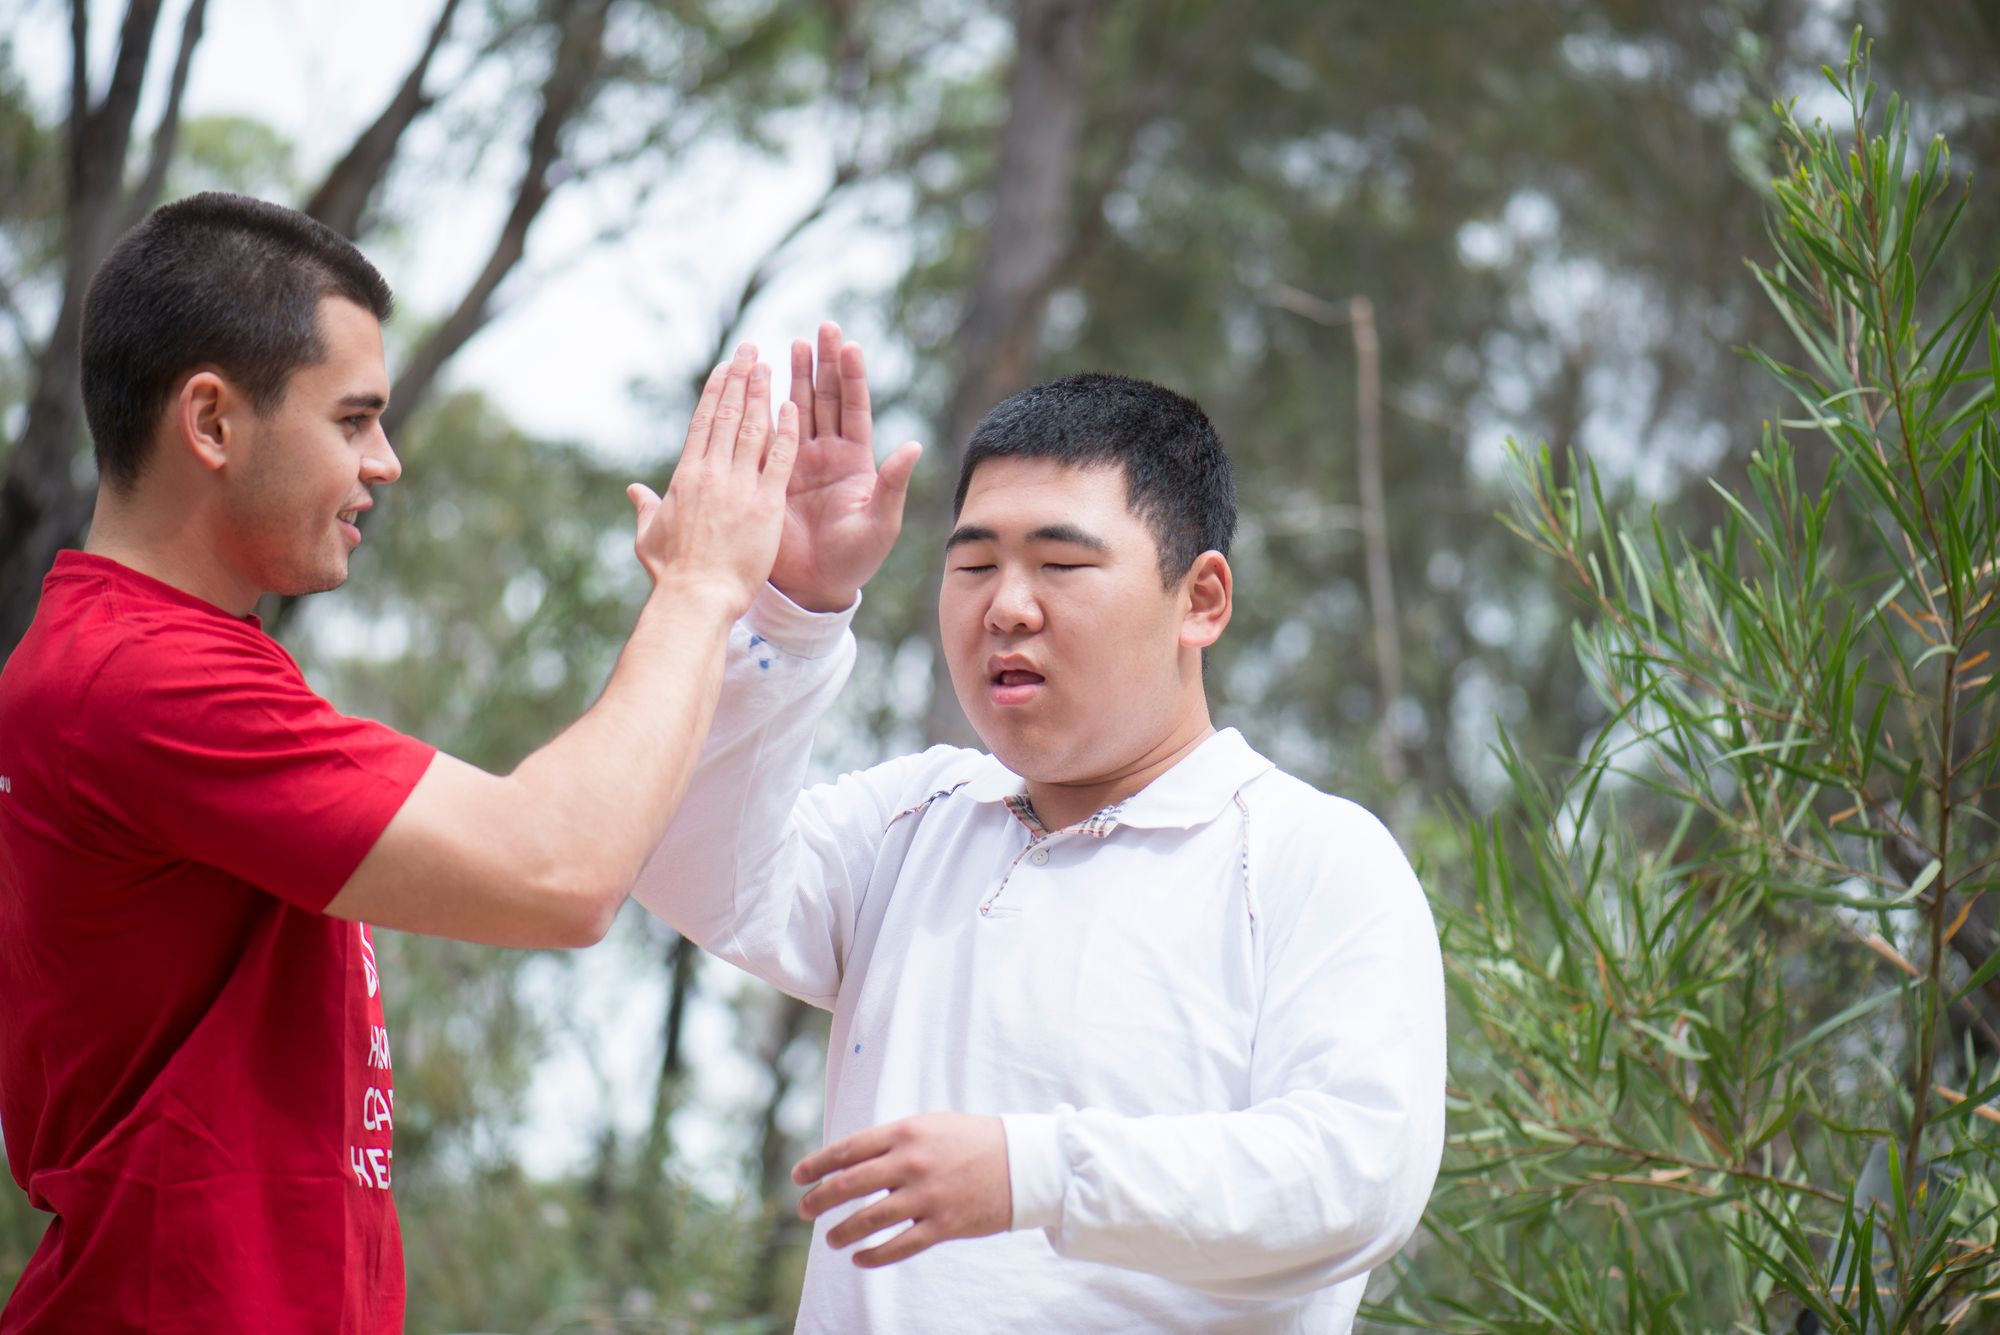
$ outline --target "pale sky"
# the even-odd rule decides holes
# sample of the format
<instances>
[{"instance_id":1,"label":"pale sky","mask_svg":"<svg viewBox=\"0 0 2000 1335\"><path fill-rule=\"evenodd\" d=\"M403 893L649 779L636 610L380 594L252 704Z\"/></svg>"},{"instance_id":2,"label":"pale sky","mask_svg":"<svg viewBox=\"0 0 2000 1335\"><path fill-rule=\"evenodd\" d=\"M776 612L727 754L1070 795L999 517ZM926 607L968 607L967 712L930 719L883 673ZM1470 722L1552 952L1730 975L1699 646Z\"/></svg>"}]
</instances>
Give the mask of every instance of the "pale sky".
<instances>
[{"instance_id":1,"label":"pale sky","mask_svg":"<svg viewBox=\"0 0 2000 1335\"><path fill-rule=\"evenodd\" d=\"M817 198L830 174L829 153L808 119L793 118L794 152L783 162L718 144L687 164L685 189L660 192L617 245L593 244L600 230L624 223L625 193L614 179L557 192L531 235L528 255L499 295L502 314L448 367L447 382L480 387L531 432L592 442L613 457L651 460L677 444L685 423L652 421L629 390L636 378L689 381L716 335L720 313L759 256ZM420 48L436 7L402 0L212 0L184 99L187 117L237 113L267 123L295 144L302 177L314 181L382 107ZM754 306L744 334L777 367L790 340L832 317L867 342L879 384L902 378L908 361L885 337L867 299L893 282L903 262L900 245L849 208L821 221ZM391 180L392 194L423 190L424 212L394 239L369 239L364 246L397 290L403 314L391 332L393 373L396 336L445 311L482 261L504 215L518 158L496 152L474 180ZM68 7L49 0L0 0L28 85L54 120L66 102L69 61ZM152 124L186 8L185 0L167 0L140 125ZM122 5L93 5L93 69L100 91L110 64ZM450 88L464 63L441 53L430 86ZM420 121L410 134L418 150L431 127ZM478 7L464 6L458 23L469 31Z\"/></svg>"}]
</instances>

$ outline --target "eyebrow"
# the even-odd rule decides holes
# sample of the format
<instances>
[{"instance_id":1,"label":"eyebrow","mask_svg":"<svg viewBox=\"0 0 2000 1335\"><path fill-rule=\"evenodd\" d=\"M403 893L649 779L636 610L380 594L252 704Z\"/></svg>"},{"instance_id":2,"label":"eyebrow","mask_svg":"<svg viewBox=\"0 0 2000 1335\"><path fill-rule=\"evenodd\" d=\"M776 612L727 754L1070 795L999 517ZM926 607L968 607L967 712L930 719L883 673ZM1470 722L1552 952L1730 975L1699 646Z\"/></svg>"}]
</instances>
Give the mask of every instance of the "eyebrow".
<instances>
[{"instance_id":1,"label":"eyebrow","mask_svg":"<svg viewBox=\"0 0 2000 1335\"><path fill-rule=\"evenodd\" d=\"M1104 540L1071 524L1054 524L1038 528L1026 535L1029 542L1052 542L1081 546L1097 552L1108 552L1109 546ZM990 528L969 525L959 527L950 535L944 547L947 552L963 544L998 540L998 534Z\"/></svg>"},{"instance_id":2,"label":"eyebrow","mask_svg":"<svg viewBox=\"0 0 2000 1335\"><path fill-rule=\"evenodd\" d=\"M386 407L388 399L378 394L364 392L345 395L338 401L337 407L380 411Z\"/></svg>"}]
</instances>

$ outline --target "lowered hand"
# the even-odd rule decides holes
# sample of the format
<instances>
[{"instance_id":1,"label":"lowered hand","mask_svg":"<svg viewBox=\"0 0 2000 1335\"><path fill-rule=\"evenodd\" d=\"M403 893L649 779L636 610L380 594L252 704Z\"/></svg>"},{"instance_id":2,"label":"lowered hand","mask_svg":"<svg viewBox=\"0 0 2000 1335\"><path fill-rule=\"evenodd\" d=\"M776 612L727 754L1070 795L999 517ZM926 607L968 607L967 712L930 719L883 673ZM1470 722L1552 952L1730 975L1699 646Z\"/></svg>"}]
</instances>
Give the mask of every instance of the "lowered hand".
<instances>
[{"instance_id":1,"label":"lowered hand","mask_svg":"<svg viewBox=\"0 0 2000 1335\"><path fill-rule=\"evenodd\" d=\"M813 1221L833 1207L885 1190L889 1193L858 1210L827 1233L828 1244L839 1249L909 1220L910 1226L883 1243L855 1254L855 1265L873 1268L901 1261L945 1240L983 1236L1006 1231L1012 1224L1011 1188L1004 1128L999 1117L947 1112L921 1115L858 1132L803 1159L792 1171L795 1184L815 1184L799 1202L800 1217Z\"/></svg>"}]
</instances>

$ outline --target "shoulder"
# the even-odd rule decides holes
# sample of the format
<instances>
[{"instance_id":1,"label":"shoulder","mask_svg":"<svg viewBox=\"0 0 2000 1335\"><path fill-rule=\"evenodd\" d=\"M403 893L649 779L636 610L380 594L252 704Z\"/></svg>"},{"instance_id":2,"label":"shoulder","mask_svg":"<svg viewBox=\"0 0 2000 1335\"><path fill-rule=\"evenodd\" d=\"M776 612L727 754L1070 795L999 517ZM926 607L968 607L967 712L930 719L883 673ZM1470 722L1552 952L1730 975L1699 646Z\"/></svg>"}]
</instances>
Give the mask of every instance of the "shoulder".
<instances>
[{"instance_id":1,"label":"shoulder","mask_svg":"<svg viewBox=\"0 0 2000 1335\"><path fill-rule=\"evenodd\" d=\"M1268 833L1297 843L1335 848L1352 843L1395 842L1382 821L1367 808L1350 799L1324 791L1274 765L1246 782L1239 792L1253 821L1267 826Z\"/></svg>"},{"instance_id":2,"label":"shoulder","mask_svg":"<svg viewBox=\"0 0 2000 1335\"><path fill-rule=\"evenodd\" d=\"M1274 766L1246 783L1240 791L1253 871L1264 899L1363 899L1378 905L1384 900L1401 901L1411 907L1427 909L1422 891L1404 849L1380 818L1356 801L1328 793Z\"/></svg>"},{"instance_id":3,"label":"shoulder","mask_svg":"<svg viewBox=\"0 0 2000 1335\"><path fill-rule=\"evenodd\" d=\"M887 823L922 812L938 801L960 795L974 783L989 779L998 762L979 751L939 744L918 753L907 755L843 776L839 786L863 788L875 798Z\"/></svg>"},{"instance_id":4,"label":"shoulder","mask_svg":"<svg viewBox=\"0 0 2000 1335\"><path fill-rule=\"evenodd\" d=\"M317 700L287 651L256 627L222 618L147 611L125 615L96 629L102 648L91 694L97 706L126 708L175 707L198 702L207 709L240 701L282 698Z\"/></svg>"}]
</instances>

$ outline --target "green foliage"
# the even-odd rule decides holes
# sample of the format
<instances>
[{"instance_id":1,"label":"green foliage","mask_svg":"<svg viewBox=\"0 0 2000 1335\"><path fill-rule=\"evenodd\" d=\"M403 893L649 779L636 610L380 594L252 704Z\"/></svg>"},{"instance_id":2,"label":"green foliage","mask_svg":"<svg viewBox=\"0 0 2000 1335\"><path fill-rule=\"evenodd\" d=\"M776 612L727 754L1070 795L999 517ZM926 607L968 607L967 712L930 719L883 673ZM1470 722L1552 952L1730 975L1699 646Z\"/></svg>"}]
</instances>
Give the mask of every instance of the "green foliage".
<instances>
[{"instance_id":1,"label":"green foliage","mask_svg":"<svg viewBox=\"0 0 2000 1335\"><path fill-rule=\"evenodd\" d=\"M1551 774L1502 741L1511 809L1464 825L1471 903L1440 909L1451 983L1463 1027L1453 1059L1451 1144L1428 1235L1376 1319L1457 1331L1775 1331L1808 1310L1831 1333L1993 1328L2000 1319L2000 1201L1994 1187L2000 1042L1993 1029L1995 816L1996 716L1991 654L2000 628L2000 425L1995 409L2000 276L1948 292L1933 282L1966 205L1941 140L1916 144L1907 108L1871 83L1858 37L1844 70L1827 74L1852 119L1837 130L1777 109L1786 173L1775 184L1774 263L1756 274L1796 339L1802 365L1750 352L1798 404L1798 415L1767 427L1740 488L1717 487L1724 518L1700 539L1622 515L1591 466L1517 453L1517 532L1559 564L1589 613L1575 630L1576 653L1609 716L1576 761Z\"/></svg>"}]
</instances>

